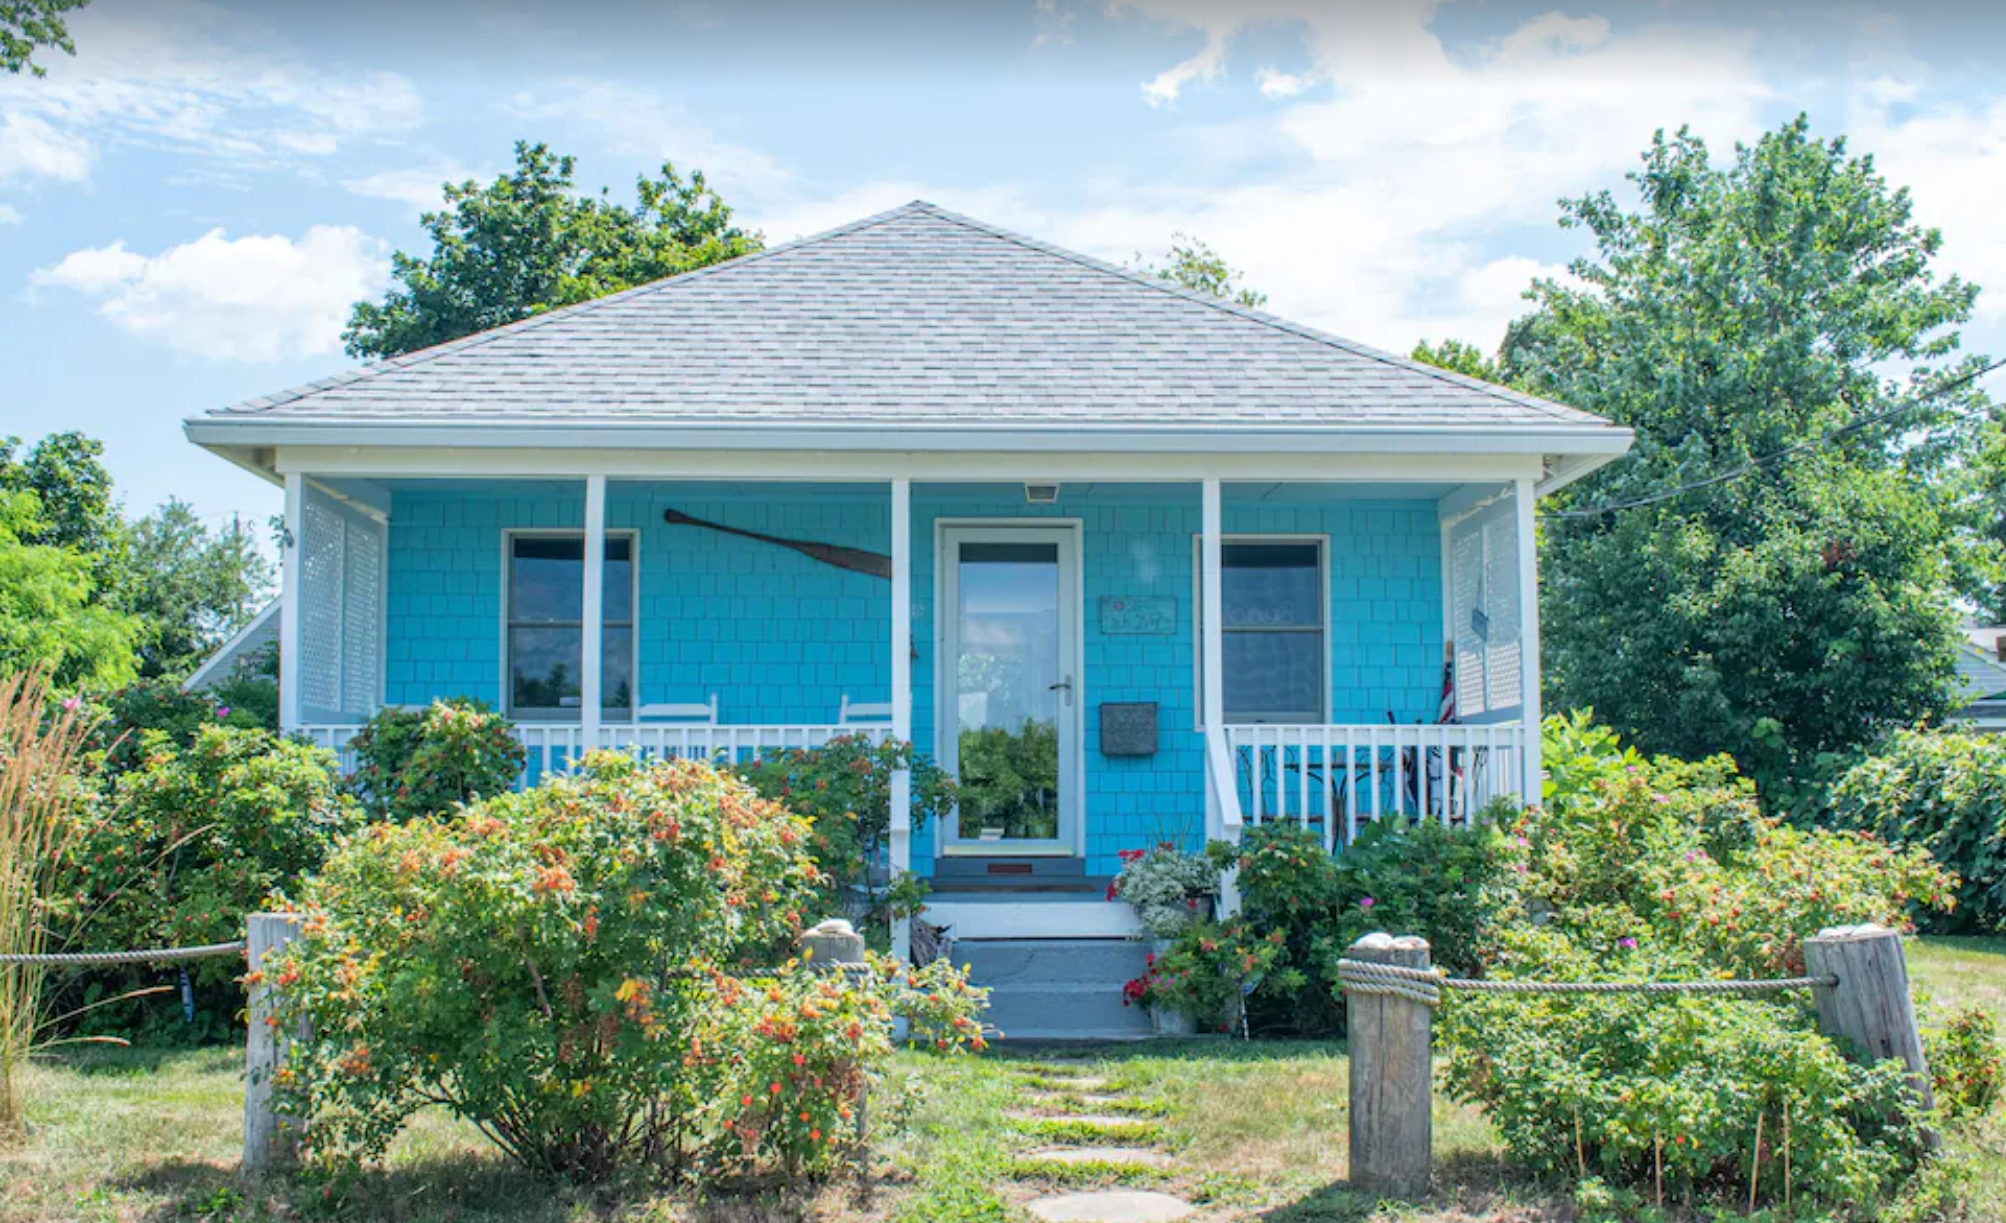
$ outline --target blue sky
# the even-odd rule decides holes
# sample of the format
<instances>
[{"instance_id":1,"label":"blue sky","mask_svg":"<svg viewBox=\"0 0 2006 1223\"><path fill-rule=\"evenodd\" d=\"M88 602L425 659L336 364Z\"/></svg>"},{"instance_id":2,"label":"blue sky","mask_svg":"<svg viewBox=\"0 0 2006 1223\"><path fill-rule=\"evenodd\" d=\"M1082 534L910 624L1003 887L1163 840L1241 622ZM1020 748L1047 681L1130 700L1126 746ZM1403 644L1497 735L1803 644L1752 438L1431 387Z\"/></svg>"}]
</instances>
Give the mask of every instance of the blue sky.
<instances>
[{"instance_id":1,"label":"blue sky","mask_svg":"<svg viewBox=\"0 0 2006 1223\"><path fill-rule=\"evenodd\" d=\"M1526 284L1577 255L1579 238L1555 227L1555 199L1617 184L1655 128L1690 124L1720 150L1806 110L1821 133L1848 133L1947 235L1943 267L1994 287L1967 344L2006 352L2006 77L1997 64L2006 6L1971 3L1446 2L1274 0L1000 0L977 3L684 3L631 0L350 0L340 5L99 0L72 21L79 56L51 59L46 80L0 79L0 434L79 428L102 438L129 509L178 494L209 515L272 513L273 490L181 441L184 416L344 368L337 334L353 300L382 293L392 249L418 249L417 217L443 180L498 172L517 137L543 140L580 158L580 182L625 196L635 175L666 160L702 170L769 242L809 233L919 197L1117 261L1158 255L1178 230L1208 239L1288 316L1390 349L1445 335L1493 346Z\"/></svg>"}]
</instances>

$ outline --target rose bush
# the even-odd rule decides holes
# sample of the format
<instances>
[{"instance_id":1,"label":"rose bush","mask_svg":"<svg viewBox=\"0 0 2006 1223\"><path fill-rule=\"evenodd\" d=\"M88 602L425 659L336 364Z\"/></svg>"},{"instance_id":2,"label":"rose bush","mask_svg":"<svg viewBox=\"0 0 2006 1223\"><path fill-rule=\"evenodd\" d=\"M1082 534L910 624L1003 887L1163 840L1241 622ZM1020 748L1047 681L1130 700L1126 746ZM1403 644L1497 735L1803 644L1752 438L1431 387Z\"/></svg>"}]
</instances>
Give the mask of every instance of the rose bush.
<instances>
[{"instance_id":1,"label":"rose bush","mask_svg":"<svg viewBox=\"0 0 2006 1223\"><path fill-rule=\"evenodd\" d=\"M809 847L809 824L702 763L674 761L643 767L620 755L593 754L572 774L526 792L499 794L448 817L374 826L347 841L303 895L304 935L268 968L283 986L284 1024L304 1023L312 1037L295 1045L280 1088L287 1108L300 1118L309 1156L336 1162L376 1157L416 1110L436 1104L474 1122L514 1159L547 1176L598 1179L616 1168L735 1169L769 1158L800 1171L830 1154L845 1091L883 1060L882 1016L914 1000L878 984L883 974L838 981L798 964L773 966L773 948L794 940L819 880Z\"/></svg>"},{"instance_id":2,"label":"rose bush","mask_svg":"<svg viewBox=\"0 0 2006 1223\"><path fill-rule=\"evenodd\" d=\"M1835 825L1870 832L1894 844L1921 847L1961 877L1956 911L1935 923L1952 928L1996 930L2006 924L2006 736L1906 730L1843 775L1828 794L1828 817Z\"/></svg>"},{"instance_id":3,"label":"rose bush","mask_svg":"<svg viewBox=\"0 0 2006 1223\"><path fill-rule=\"evenodd\" d=\"M1120 870L1108 889L1108 899L1124 902L1132 906L1145 933L1155 940L1171 940L1207 915L1209 903L1218 892L1220 868L1210 856L1185 854L1174 842L1166 841L1144 849L1119 851Z\"/></svg>"},{"instance_id":4,"label":"rose bush","mask_svg":"<svg viewBox=\"0 0 2006 1223\"><path fill-rule=\"evenodd\" d=\"M525 763L525 750L510 732L509 720L476 699L437 700L423 709L385 709L372 718L348 744L357 759L350 785L375 820L404 821L421 816L449 813L458 806L508 791L516 784Z\"/></svg>"},{"instance_id":5,"label":"rose bush","mask_svg":"<svg viewBox=\"0 0 2006 1223\"><path fill-rule=\"evenodd\" d=\"M211 724L196 729L185 747L161 729L143 733L131 764L77 810L78 828L68 847L62 903L50 918L72 950L109 950L216 943L244 938L246 914L264 907L324 861L339 836L361 826L361 812L340 787L331 753L266 732ZM84 1032L177 1041L235 1037L235 1017L243 1005L237 961L214 958L187 962L187 999L165 995L95 1008L80 1018ZM160 982L159 972L143 967L95 972L69 981L64 1010Z\"/></svg>"}]
</instances>

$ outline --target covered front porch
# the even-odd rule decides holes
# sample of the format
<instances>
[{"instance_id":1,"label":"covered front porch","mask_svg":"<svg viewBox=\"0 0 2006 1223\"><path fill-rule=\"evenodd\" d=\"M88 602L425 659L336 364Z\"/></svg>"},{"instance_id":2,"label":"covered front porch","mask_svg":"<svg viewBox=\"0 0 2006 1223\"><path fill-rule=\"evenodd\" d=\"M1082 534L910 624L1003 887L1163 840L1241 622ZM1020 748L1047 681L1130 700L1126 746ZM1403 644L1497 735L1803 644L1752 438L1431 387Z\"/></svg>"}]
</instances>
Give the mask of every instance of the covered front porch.
<instances>
[{"instance_id":1,"label":"covered front porch","mask_svg":"<svg viewBox=\"0 0 2006 1223\"><path fill-rule=\"evenodd\" d=\"M377 709L467 695L506 711L528 752L525 783L562 771L589 749L739 762L852 734L906 738L962 780L962 811L943 827L907 829L895 800L893 862L949 885L1093 889L1118 869L1118 852L1158 841L1234 840L1247 824L1295 821L1338 850L1371 820L1396 816L1468 822L1492 799L1528 792L1539 762L1522 728L1538 716L1529 479L1293 478L853 479L480 475L288 471L282 663L284 725L338 751Z\"/></svg>"}]
</instances>

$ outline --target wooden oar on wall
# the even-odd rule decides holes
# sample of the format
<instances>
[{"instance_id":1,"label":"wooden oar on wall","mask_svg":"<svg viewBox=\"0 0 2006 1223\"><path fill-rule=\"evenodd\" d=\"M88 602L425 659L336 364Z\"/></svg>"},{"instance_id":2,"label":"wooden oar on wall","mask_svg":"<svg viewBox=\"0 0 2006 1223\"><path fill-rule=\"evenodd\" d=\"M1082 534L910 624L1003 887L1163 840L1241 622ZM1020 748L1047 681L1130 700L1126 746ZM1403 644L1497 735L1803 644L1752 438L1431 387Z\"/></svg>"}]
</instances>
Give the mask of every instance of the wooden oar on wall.
<instances>
[{"instance_id":1,"label":"wooden oar on wall","mask_svg":"<svg viewBox=\"0 0 2006 1223\"><path fill-rule=\"evenodd\" d=\"M816 542L791 540L702 520L673 509L666 509L663 520L670 525L688 525L746 538L793 550L819 562L841 569L889 580L892 576L892 561L889 556L843 546Z\"/></svg>"}]
</instances>

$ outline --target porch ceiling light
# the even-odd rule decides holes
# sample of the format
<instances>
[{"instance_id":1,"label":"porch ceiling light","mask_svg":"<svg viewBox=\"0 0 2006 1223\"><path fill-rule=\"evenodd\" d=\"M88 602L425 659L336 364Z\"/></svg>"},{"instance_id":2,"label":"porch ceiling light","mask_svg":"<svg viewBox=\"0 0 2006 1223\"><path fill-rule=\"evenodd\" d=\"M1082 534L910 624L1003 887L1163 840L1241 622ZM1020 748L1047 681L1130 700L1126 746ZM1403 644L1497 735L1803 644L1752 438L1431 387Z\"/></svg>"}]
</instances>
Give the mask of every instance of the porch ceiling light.
<instances>
[{"instance_id":1,"label":"porch ceiling light","mask_svg":"<svg viewBox=\"0 0 2006 1223\"><path fill-rule=\"evenodd\" d=\"M1047 483L1036 483L1028 482L1023 486L1027 502L1034 504L1053 504L1058 498L1060 486L1057 482Z\"/></svg>"}]
</instances>

